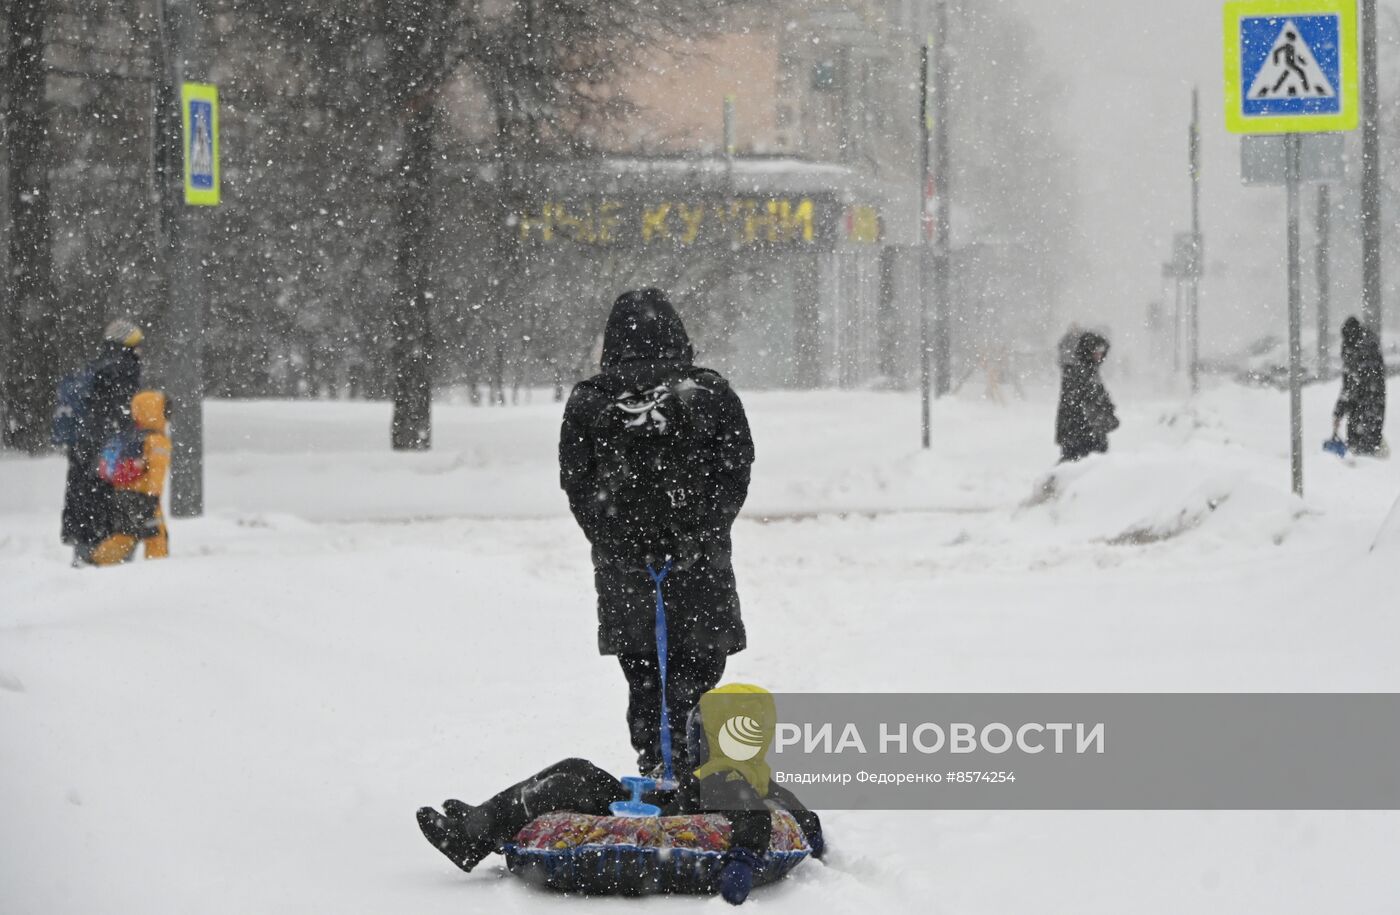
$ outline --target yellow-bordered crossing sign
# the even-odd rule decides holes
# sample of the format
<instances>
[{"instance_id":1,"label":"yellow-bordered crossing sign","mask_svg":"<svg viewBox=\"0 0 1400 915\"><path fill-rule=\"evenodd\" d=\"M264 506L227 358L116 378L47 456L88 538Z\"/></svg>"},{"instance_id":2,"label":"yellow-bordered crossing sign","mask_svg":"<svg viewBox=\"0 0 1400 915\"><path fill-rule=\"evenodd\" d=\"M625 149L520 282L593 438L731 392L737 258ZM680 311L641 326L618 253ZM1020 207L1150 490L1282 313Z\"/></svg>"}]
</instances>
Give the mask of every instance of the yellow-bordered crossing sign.
<instances>
[{"instance_id":1,"label":"yellow-bordered crossing sign","mask_svg":"<svg viewBox=\"0 0 1400 915\"><path fill-rule=\"evenodd\" d=\"M219 131L219 111L217 86L198 83L181 83L181 97L184 182L185 202L190 205L217 206L220 202Z\"/></svg>"},{"instance_id":2,"label":"yellow-bordered crossing sign","mask_svg":"<svg viewBox=\"0 0 1400 915\"><path fill-rule=\"evenodd\" d=\"M1271 134L1344 131L1356 129L1360 120L1359 54L1356 0L1238 0L1224 4L1226 120L1229 131L1247 134Z\"/></svg>"}]
</instances>

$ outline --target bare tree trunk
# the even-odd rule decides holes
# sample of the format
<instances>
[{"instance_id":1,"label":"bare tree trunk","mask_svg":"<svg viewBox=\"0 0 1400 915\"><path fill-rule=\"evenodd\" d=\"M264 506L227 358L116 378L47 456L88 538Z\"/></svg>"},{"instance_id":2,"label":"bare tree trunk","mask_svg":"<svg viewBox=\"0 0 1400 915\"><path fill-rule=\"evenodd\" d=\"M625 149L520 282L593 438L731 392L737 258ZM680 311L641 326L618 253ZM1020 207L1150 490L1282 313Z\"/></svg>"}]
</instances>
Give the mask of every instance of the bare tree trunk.
<instances>
[{"instance_id":1,"label":"bare tree trunk","mask_svg":"<svg viewBox=\"0 0 1400 915\"><path fill-rule=\"evenodd\" d=\"M441 23L434 20L433 11L416 5L404 18L395 50L393 77L408 107L398 161L399 194L397 220L398 237L394 273L394 303L392 311L393 393L392 447L396 450L426 450L431 447L432 355L431 305L428 247L432 222L433 152L436 124L436 91L443 65Z\"/></svg>"},{"instance_id":2,"label":"bare tree trunk","mask_svg":"<svg viewBox=\"0 0 1400 915\"><path fill-rule=\"evenodd\" d=\"M46 0L16 0L9 13L8 158L10 230L9 243L9 274L5 302L0 307L0 334L11 348L0 367L0 395L7 406L2 437L6 445L37 453L47 447L47 427L58 370L56 323L50 217L51 205L47 154L48 116L44 65Z\"/></svg>"}]
</instances>

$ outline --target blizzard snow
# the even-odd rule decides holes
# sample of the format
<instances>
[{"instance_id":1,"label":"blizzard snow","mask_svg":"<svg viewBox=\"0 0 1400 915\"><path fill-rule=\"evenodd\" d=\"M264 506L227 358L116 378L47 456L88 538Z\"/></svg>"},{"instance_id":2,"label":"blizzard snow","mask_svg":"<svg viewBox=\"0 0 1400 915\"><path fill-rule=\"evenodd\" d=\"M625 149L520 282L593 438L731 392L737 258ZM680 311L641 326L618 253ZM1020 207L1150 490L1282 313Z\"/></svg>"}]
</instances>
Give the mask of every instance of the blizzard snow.
<instances>
[{"instance_id":1,"label":"blizzard snow","mask_svg":"<svg viewBox=\"0 0 1400 915\"><path fill-rule=\"evenodd\" d=\"M547 762L578 754L627 772L623 681L612 660L597 656L587 551L555 482L558 406L539 394L533 404L505 409L440 406L434 452L400 456L387 451L388 406L354 403L209 403L209 516L172 525L172 561L74 572L56 536L62 461L0 458L0 811L0 910L9 913L618 912L638 902L554 898L505 875L497 859L463 876L421 840L412 811L452 795L474 801ZM1400 691L1396 594L1400 571L1400 520L1377 538L1400 490L1400 461L1339 461L1317 450L1330 431L1331 386L1307 392L1307 499L1288 493L1286 395L1225 385L1196 401L1120 399L1125 421L1110 455L1056 471L1049 393L1000 407L969 396L936 404L934 450L918 451L918 399L891 393L755 394L747 397L759 456L750 504L736 529L736 561L752 647L731 660L730 675L786 691ZM1393 912L1399 895L1400 815L1391 813L1083 812L828 813L831 857L752 897L757 912ZM667 911L724 910L720 900L664 899L642 904Z\"/></svg>"}]
</instances>

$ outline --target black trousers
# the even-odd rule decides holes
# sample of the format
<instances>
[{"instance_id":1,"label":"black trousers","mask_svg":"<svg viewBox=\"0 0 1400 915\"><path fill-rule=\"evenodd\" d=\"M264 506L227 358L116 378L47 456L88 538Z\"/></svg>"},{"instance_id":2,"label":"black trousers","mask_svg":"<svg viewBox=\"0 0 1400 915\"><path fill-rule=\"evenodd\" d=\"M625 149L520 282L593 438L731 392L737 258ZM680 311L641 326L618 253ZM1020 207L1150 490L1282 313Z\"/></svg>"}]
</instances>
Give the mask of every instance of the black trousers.
<instances>
[{"instance_id":1,"label":"black trousers","mask_svg":"<svg viewBox=\"0 0 1400 915\"><path fill-rule=\"evenodd\" d=\"M688 765L685 743L685 721L702 694L718 685L726 666L727 654L721 649L672 647L668 653L666 686L673 759L676 769ZM655 653L618 655L629 688L628 721L631 742L638 755L639 771L646 774L662 762L660 727L661 714L659 665Z\"/></svg>"},{"instance_id":2,"label":"black trousers","mask_svg":"<svg viewBox=\"0 0 1400 915\"><path fill-rule=\"evenodd\" d=\"M99 477L93 467L94 458L69 450L68 464L62 520L62 539L64 543L88 546L94 546L108 536L113 488Z\"/></svg>"},{"instance_id":3,"label":"black trousers","mask_svg":"<svg viewBox=\"0 0 1400 915\"><path fill-rule=\"evenodd\" d=\"M615 801L628 799L630 795L616 778L587 760L579 758L569 758L550 766L497 794L481 805L490 817L489 839L498 845L515 837L529 822L544 814L563 811L602 816L610 814L610 804Z\"/></svg>"},{"instance_id":4,"label":"black trousers","mask_svg":"<svg viewBox=\"0 0 1400 915\"><path fill-rule=\"evenodd\" d=\"M1355 409L1347 416L1347 446L1352 452L1364 455L1372 455L1379 451L1383 442L1384 404L1380 404L1378 410L1376 404L1359 409Z\"/></svg>"}]
</instances>

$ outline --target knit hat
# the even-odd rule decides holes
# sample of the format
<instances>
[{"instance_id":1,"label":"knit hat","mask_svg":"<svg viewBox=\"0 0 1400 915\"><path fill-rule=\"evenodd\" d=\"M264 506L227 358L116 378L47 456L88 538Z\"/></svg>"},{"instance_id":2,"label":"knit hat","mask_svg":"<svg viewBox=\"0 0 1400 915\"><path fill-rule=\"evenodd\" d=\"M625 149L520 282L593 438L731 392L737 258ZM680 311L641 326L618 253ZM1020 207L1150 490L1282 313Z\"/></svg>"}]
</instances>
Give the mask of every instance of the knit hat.
<instances>
[{"instance_id":1,"label":"knit hat","mask_svg":"<svg viewBox=\"0 0 1400 915\"><path fill-rule=\"evenodd\" d=\"M140 327L128 318L118 318L109 323L104 332L104 340L129 348L134 348L140 345L144 339L144 334Z\"/></svg>"}]
</instances>

